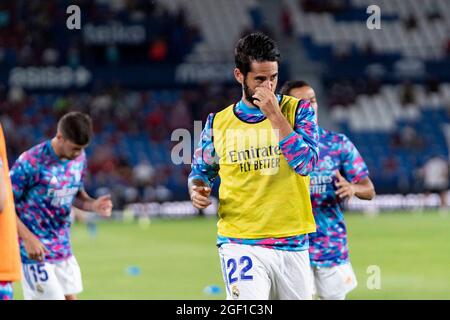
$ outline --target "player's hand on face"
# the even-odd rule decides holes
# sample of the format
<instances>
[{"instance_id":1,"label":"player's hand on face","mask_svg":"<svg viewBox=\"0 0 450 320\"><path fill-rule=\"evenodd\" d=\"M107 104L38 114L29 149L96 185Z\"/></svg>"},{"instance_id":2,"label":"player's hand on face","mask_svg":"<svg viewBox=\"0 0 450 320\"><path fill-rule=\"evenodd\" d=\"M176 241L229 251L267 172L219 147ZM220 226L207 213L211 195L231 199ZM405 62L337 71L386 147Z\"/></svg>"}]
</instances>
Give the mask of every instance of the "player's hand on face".
<instances>
[{"instance_id":1,"label":"player's hand on face","mask_svg":"<svg viewBox=\"0 0 450 320\"><path fill-rule=\"evenodd\" d=\"M207 207L212 203L209 198L210 192L211 194L211 189L210 187L202 186L193 186L192 189L191 196L191 200L194 207L199 209L203 209Z\"/></svg>"},{"instance_id":2,"label":"player's hand on face","mask_svg":"<svg viewBox=\"0 0 450 320\"><path fill-rule=\"evenodd\" d=\"M48 250L45 246L36 236L32 235L28 237L23 239L24 246L29 258L40 262L44 261L45 257L46 254L50 252Z\"/></svg>"},{"instance_id":3,"label":"player's hand on face","mask_svg":"<svg viewBox=\"0 0 450 320\"><path fill-rule=\"evenodd\" d=\"M256 87L255 93L252 97L256 99L253 103L260 108L263 113L268 117L273 114L280 111L278 101L276 95L272 91L269 84L268 87L264 86Z\"/></svg>"},{"instance_id":4,"label":"player's hand on face","mask_svg":"<svg viewBox=\"0 0 450 320\"><path fill-rule=\"evenodd\" d=\"M95 200L93 204L93 211L103 217L110 217L111 215L112 210L113 206L110 195L104 195Z\"/></svg>"},{"instance_id":5,"label":"player's hand on face","mask_svg":"<svg viewBox=\"0 0 450 320\"><path fill-rule=\"evenodd\" d=\"M337 169L336 173L337 181L335 184L338 189L336 190L336 194L339 198L344 199L346 198L348 200L352 198L355 194L355 190L353 184L352 184L345 179Z\"/></svg>"}]
</instances>

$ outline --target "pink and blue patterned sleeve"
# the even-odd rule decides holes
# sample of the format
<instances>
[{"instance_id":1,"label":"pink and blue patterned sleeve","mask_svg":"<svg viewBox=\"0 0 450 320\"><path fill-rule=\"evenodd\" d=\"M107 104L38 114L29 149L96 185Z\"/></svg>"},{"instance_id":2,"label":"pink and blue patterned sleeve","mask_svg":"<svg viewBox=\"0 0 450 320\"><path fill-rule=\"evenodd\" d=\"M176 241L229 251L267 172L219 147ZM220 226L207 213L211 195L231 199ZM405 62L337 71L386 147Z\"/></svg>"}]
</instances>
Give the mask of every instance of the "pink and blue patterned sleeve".
<instances>
[{"instance_id":1,"label":"pink and blue patterned sleeve","mask_svg":"<svg viewBox=\"0 0 450 320\"><path fill-rule=\"evenodd\" d=\"M81 173L80 186L79 191L84 191L85 189L85 183L88 172L88 166L86 154L84 152L83 164L83 168Z\"/></svg>"},{"instance_id":2,"label":"pink and blue patterned sleeve","mask_svg":"<svg viewBox=\"0 0 450 320\"><path fill-rule=\"evenodd\" d=\"M319 154L319 149L318 142L319 138L318 127L314 110L308 100L300 100L296 113L296 119L294 129L292 133L279 142L280 147L286 159L291 167L299 174L305 176L312 172L318 160Z\"/></svg>"},{"instance_id":3,"label":"pink and blue patterned sleeve","mask_svg":"<svg viewBox=\"0 0 450 320\"><path fill-rule=\"evenodd\" d=\"M212 126L215 114L211 113L208 117L205 126L203 130L199 141L198 146L194 153L191 166L191 172L188 180L190 185L192 181L197 179L201 180L211 187L213 182L218 175L219 169L218 159L213 143Z\"/></svg>"},{"instance_id":4,"label":"pink and blue patterned sleeve","mask_svg":"<svg viewBox=\"0 0 450 320\"><path fill-rule=\"evenodd\" d=\"M33 159L27 159L27 153L23 153L17 160L13 165L10 171L10 176L14 198L16 203L21 199L24 194L24 191L28 189L37 179L36 175L35 164L33 166Z\"/></svg>"},{"instance_id":5,"label":"pink and blue patterned sleeve","mask_svg":"<svg viewBox=\"0 0 450 320\"><path fill-rule=\"evenodd\" d=\"M342 164L343 174L348 181L352 183L357 183L369 176L369 172L367 166L359 152L355 146L348 138L348 137L342 134L341 149Z\"/></svg>"}]
</instances>

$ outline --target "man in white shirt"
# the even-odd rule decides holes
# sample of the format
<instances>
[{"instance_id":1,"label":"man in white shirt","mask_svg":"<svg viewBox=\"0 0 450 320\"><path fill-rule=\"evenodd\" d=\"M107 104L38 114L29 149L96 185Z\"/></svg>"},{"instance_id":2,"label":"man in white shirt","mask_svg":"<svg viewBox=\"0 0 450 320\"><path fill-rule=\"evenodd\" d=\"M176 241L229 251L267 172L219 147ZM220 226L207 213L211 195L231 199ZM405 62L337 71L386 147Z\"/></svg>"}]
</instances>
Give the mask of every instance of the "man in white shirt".
<instances>
[{"instance_id":1,"label":"man in white shirt","mask_svg":"<svg viewBox=\"0 0 450 320\"><path fill-rule=\"evenodd\" d=\"M446 195L448 190L449 184L449 162L441 156L436 155L430 158L425 164L422 169L422 174L424 186L426 192L431 193L435 193L439 194L441 201L441 209L447 206Z\"/></svg>"}]
</instances>

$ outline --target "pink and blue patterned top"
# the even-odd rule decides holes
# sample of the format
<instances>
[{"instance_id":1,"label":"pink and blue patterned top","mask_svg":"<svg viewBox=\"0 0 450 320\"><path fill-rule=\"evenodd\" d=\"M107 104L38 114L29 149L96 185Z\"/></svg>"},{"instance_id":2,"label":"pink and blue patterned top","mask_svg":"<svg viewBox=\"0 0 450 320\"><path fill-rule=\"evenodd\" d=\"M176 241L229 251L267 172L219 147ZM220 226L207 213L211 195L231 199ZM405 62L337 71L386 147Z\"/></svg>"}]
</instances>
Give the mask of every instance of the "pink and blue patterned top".
<instances>
[{"instance_id":1,"label":"pink and blue patterned top","mask_svg":"<svg viewBox=\"0 0 450 320\"><path fill-rule=\"evenodd\" d=\"M13 300L13 287L12 282L2 281L0 281L0 301L9 300Z\"/></svg>"},{"instance_id":2,"label":"pink and blue patterned top","mask_svg":"<svg viewBox=\"0 0 450 320\"><path fill-rule=\"evenodd\" d=\"M319 127L319 141L320 155L319 160L314 170L310 175L311 180L310 189L311 198L314 216L317 227L317 231L309 235L310 249L309 247L311 265L319 267L329 267L347 263L349 260L346 225L344 220L343 209L343 202L336 196L335 192L338 188L334 185L337 181L336 174L336 170L339 170L344 178L351 183L356 183L369 176L369 171L362 157L352 142L343 134L335 133Z\"/></svg>"},{"instance_id":3,"label":"pink and blue patterned top","mask_svg":"<svg viewBox=\"0 0 450 320\"><path fill-rule=\"evenodd\" d=\"M294 129L292 133L279 142L282 152L289 164L297 174L308 175L313 169L317 161L319 155L318 142L318 128L314 110L309 101L301 100L296 111L296 119ZM218 175L219 169L218 159L213 144L212 129L215 114L210 114L207 119L205 126L202 132L198 146L194 153L189 180L200 179L210 187ZM241 239L218 236L217 241L217 247L227 243L235 243L261 246L273 249L289 251L300 251L308 249L308 235L299 235L293 237L281 238L259 239ZM248 123L257 123L265 120L267 118L259 108L247 106L242 99L234 107L234 114L241 120ZM277 94L278 101L281 102L282 96Z\"/></svg>"},{"instance_id":4,"label":"pink and blue patterned top","mask_svg":"<svg viewBox=\"0 0 450 320\"><path fill-rule=\"evenodd\" d=\"M78 192L83 189L83 181L87 166L86 156L84 152L77 158L73 160L61 160L55 153L51 145L51 141L49 140L30 149L22 154L14 164L10 172L17 213L20 219L31 232L36 235L49 251L45 258L45 262L54 262L69 258L72 254L70 239L70 229L71 221L70 216L72 204ZM35 263L36 261L29 259L26 252L22 241L20 241L22 263Z\"/></svg>"}]
</instances>

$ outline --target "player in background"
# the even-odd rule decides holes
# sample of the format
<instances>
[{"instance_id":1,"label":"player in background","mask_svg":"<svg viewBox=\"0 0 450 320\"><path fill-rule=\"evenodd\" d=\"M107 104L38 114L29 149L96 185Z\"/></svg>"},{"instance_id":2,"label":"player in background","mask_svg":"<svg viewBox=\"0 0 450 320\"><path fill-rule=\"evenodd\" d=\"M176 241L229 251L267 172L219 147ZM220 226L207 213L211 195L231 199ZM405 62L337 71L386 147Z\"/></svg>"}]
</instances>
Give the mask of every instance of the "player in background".
<instances>
[{"instance_id":1,"label":"player in background","mask_svg":"<svg viewBox=\"0 0 450 320\"><path fill-rule=\"evenodd\" d=\"M441 155L435 154L427 160L423 167L419 169L419 173L423 180L423 184L427 195L431 193L437 193L440 198L440 212L447 212L447 194L449 187L449 163L447 159Z\"/></svg>"},{"instance_id":2,"label":"player in background","mask_svg":"<svg viewBox=\"0 0 450 320\"><path fill-rule=\"evenodd\" d=\"M0 300L12 300L13 296L13 282L21 279L21 268L19 248L16 221L16 215L14 206L14 202L11 184L9 177L9 171L6 150L6 144L1 124L0 126Z\"/></svg>"},{"instance_id":3,"label":"player in background","mask_svg":"<svg viewBox=\"0 0 450 320\"><path fill-rule=\"evenodd\" d=\"M25 299L44 299L48 300L61 299L72 300L76 299L76 295L82 291L82 284L80 268L72 252L70 241L70 229L71 221L70 216L72 205L82 210L95 212L104 217L110 216L112 208L110 196L103 196L97 199L93 199L84 191L83 182L87 166L86 155L84 151L91 139L92 131L92 121L88 115L78 112L72 112L65 115L59 120L55 137L36 146L23 153L13 166L10 172L18 218L17 220L24 277L22 284Z\"/></svg>"},{"instance_id":4,"label":"player in background","mask_svg":"<svg viewBox=\"0 0 450 320\"><path fill-rule=\"evenodd\" d=\"M311 199L315 221L317 225L317 231L309 236L310 246L309 250L316 295L321 299L343 300L348 292L354 289L357 285L356 277L353 271L349 258L346 226L343 213L343 203L355 196L361 199L370 200L375 196L374 186L370 179L367 167L363 159L354 145L345 135L329 131L319 126L319 161L310 176L310 189ZM288 81L281 89L282 94L293 96L299 99L305 99L310 100L317 116L318 106L314 90L309 84L303 81Z\"/></svg>"},{"instance_id":5,"label":"player in background","mask_svg":"<svg viewBox=\"0 0 450 320\"><path fill-rule=\"evenodd\" d=\"M277 84L280 54L273 40L260 33L253 33L239 40L235 52L235 78L242 87L242 99L218 113L209 115L193 158L192 169L189 179L189 189L192 202L195 207L201 209L211 205L209 197L214 179L220 175L218 236L217 242L228 299L312 299L312 289L308 248L308 233L316 231L308 190L309 176L318 158L318 134L315 113L309 102L275 94ZM279 132L269 137L267 133Z\"/></svg>"}]
</instances>

